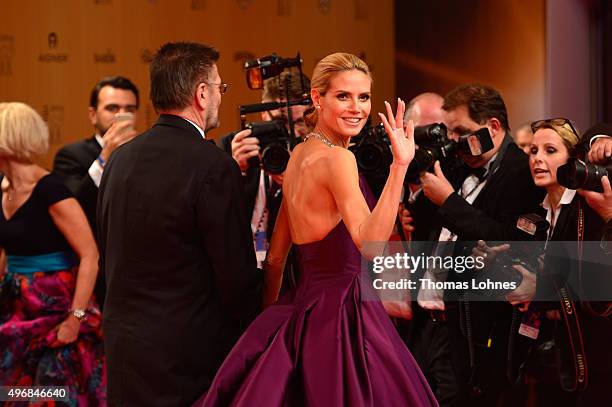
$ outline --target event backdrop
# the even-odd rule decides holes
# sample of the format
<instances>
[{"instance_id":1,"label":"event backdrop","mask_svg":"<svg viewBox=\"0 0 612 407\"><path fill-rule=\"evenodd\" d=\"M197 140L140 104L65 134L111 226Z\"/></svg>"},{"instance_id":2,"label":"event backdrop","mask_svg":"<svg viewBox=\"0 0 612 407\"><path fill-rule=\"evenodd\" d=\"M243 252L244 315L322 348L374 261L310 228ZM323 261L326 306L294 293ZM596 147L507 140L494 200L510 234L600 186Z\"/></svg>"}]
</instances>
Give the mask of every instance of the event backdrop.
<instances>
[{"instance_id":1,"label":"event backdrop","mask_svg":"<svg viewBox=\"0 0 612 407\"><path fill-rule=\"evenodd\" d=\"M24 101L38 110L49 124L52 147L42 163L49 168L56 150L65 143L91 136L92 130L87 118L88 97L92 87L101 77L120 74L132 79L141 91L141 106L137 129L145 131L155 120L156 115L149 101L148 61L159 46L168 41L197 41L214 45L221 53L219 67L222 79L231 85L221 104L221 127L209 134L215 139L237 128L239 124L237 105L258 102L261 93L247 89L243 67L245 59L264 56L273 52L285 57L293 57L300 51L304 62L304 72L310 76L317 60L332 52L345 51L358 54L370 64L375 77L373 112L383 111L383 101L395 97L395 85L393 0L386 0L0 0L0 101Z\"/></svg>"}]
</instances>

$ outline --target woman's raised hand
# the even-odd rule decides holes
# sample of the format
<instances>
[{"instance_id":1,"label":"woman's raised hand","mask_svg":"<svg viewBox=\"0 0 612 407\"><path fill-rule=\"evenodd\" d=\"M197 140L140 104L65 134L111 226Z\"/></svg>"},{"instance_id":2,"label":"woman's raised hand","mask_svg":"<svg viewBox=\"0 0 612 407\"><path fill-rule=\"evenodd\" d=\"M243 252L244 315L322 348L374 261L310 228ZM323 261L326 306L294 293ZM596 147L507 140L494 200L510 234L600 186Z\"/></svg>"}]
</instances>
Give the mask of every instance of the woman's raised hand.
<instances>
[{"instance_id":1,"label":"woman's raised hand","mask_svg":"<svg viewBox=\"0 0 612 407\"><path fill-rule=\"evenodd\" d=\"M378 113L391 142L392 150L395 164L408 166L414 157L415 153L414 132L414 126L411 120L404 124L405 102L398 98L398 104L396 114L394 118L390 104L385 101L387 113L387 118L383 113Z\"/></svg>"}]
</instances>

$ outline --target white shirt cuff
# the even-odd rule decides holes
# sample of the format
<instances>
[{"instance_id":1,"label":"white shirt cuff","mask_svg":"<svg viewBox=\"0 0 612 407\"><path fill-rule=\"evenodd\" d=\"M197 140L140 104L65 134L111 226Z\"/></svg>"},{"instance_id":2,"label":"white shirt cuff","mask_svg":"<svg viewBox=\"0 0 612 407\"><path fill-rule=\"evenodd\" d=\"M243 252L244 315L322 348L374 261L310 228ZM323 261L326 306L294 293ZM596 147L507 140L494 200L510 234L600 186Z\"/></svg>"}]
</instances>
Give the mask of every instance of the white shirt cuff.
<instances>
[{"instance_id":1,"label":"white shirt cuff","mask_svg":"<svg viewBox=\"0 0 612 407\"><path fill-rule=\"evenodd\" d=\"M611 136L601 134L603 135L597 135L591 138L589 146L589 148L592 147L593 142L597 139L600 138L610 138Z\"/></svg>"},{"instance_id":2,"label":"white shirt cuff","mask_svg":"<svg viewBox=\"0 0 612 407\"><path fill-rule=\"evenodd\" d=\"M99 187L103 171L103 168L98 161L99 160L95 160L90 167L88 171L88 172L96 187Z\"/></svg>"}]
</instances>

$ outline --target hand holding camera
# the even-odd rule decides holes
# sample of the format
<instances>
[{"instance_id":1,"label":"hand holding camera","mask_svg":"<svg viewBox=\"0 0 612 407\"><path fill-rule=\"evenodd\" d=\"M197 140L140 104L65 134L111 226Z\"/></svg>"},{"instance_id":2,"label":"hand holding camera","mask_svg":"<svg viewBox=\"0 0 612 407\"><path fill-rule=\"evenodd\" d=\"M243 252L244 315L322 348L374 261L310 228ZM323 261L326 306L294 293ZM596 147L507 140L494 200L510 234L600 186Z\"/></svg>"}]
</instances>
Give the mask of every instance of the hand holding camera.
<instances>
[{"instance_id":1,"label":"hand holding camera","mask_svg":"<svg viewBox=\"0 0 612 407\"><path fill-rule=\"evenodd\" d=\"M446 178L443 173L439 161L436 161L433 168L435 173L426 172L422 173L420 179L423 191L428 199L437 206L441 206L454 191L454 189L451 184Z\"/></svg>"},{"instance_id":2,"label":"hand holding camera","mask_svg":"<svg viewBox=\"0 0 612 407\"><path fill-rule=\"evenodd\" d=\"M600 179L602 187L602 193L580 189L578 193L584 197L588 205L606 222L612 221L612 189L609 176L604 176Z\"/></svg>"},{"instance_id":3,"label":"hand holding camera","mask_svg":"<svg viewBox=\"0 0 612 407\"><path fill-rule=\"evenodd\" d=\"M231 142L231 150L232 156L238 164L242 172L246 171L249 165L249 159L259 156L260 149L259 144L259 139L255 137L249 137L251 134L251 129L246 129L236 133Z\"/></svg>"}]
</instances>

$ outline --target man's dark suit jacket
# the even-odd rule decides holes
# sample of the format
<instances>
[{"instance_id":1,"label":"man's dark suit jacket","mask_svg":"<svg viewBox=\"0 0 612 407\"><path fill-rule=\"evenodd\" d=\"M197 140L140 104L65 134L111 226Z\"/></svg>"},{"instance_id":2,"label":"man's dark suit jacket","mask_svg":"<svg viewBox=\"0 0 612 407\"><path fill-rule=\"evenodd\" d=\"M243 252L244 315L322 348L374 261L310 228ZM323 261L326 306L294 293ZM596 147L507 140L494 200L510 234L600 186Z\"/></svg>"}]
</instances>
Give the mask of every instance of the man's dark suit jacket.
<instances>
[{"instance_id":1,"label":"man's dark suit jacket","mask_svg":"<svg viewBox=\"0 0 612 407\"><path fill-rule=\"evenodd\" d=\"M98 194L98 187L95 185L88 172L90 167L102 151L102 148L93 135L91 138L72 143L61 148L56 154L54 159L53 172L57 174L64 182L74 195L83 209L94 234L96 237L96 209ZM94 294L99 305L103 308L106 290L104 273L99 272L94 290Z\"/></svg>"},{"instance_id":2,"label":"man's dark suit jacket","mask_svg":"<svg viewBox=\"0 0 612 407\"><path fill-rule=\"evenodd\" d=\"M472 205L456 193L452 194L438 210L439 222L458 236L455 255L466 255L472 252L473 242L481 239L488 242L497 241L530 240L530 236L517 229L516 224L519 215L537 212L546 191L535 186L530 173L527 155L507 138L504 142L506 146L504 153L499 155L500 165L488 178L486 183ZM462 392L463 402L468 402L471 385L478 385L483 392L481 400L486 406L489 396L494 400L506 381L506 367L507 341L512 308L508 303L502 302L491 303L475 302L471 303L470 314L476 348L476 364L478 368L475 381L468 386L471 374L467 340L462 322L465 316L461 316L456 297L445 292L445 297L454 367ZM467 280L473 276L466 272L461 274L449 273L448 281ZM491 347L486 348L488 338L492 338Z\"/></svg>"},{"instance_id":3,"label":"man's dark suit jacket","mask_svg":"<svg viewBox=\"0 0 612 407\"><path fill-rule=\"evenodd\" d=\"M234 160L211 143L206 142L194 126L178 116L162 115L152 129L117 149L106 166L100 188L98 208L98 231L102 268L107 274L107 299L103 322L108 374L108 398L110 406L189 406L207 390L219 366L246 324L259 310L261 277L257 271L249 223L245 216L244 195L240 172Z\"/></svg>"}]
</instances>

